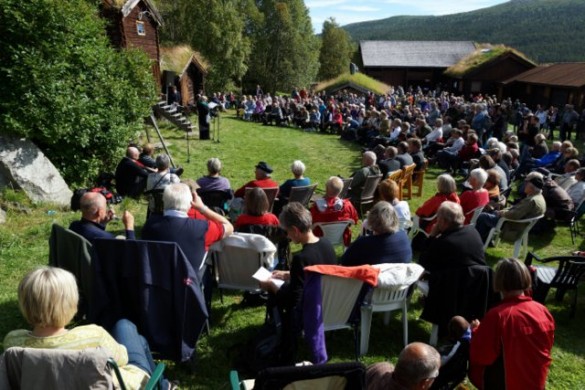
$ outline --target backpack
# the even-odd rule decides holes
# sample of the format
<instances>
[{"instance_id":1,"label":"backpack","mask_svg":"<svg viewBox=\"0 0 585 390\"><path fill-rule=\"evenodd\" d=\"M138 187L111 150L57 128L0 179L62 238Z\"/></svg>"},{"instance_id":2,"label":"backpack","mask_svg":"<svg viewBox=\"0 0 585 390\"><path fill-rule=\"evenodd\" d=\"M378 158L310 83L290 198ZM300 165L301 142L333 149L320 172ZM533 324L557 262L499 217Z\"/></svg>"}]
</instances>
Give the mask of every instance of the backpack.
<instances>
[{"instance_id":1,"label":"backpack","mask_svg":"<svg viewBox=\"0 0 585 390\"><path fill-rule=\"evenodd\" d=\"M107 204L117 204L121 202L123 198L119 195L109 190L105 187L95 187L90 189L86 188L78 189L74 191L71 199L70 206L72 211L76 211L80 210L80 200L83 195L87 192L98 192L102 194L106 199Z\"/></svg>"}]
</instances>

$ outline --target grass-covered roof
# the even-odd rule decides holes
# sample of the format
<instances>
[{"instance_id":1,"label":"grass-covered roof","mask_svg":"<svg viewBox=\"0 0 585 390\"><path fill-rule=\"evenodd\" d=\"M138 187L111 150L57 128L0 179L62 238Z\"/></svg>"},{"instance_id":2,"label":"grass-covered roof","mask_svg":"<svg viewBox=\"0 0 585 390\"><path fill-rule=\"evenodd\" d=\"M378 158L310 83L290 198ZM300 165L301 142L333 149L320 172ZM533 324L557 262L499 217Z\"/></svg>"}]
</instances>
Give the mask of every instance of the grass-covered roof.
<instances>
[{"instance_id":1,"label":"grass-covered roof","mask_svg":"<svg viewBox=\"0 0 585 390\"><path fill-rule=\"evenodd\" d=\"M519 51L510 47L503 45L499 45L479 44L477 50L454 65L448 68L444 73L446 75L452 77L461 77L473 71L490 62L494 61L504 55L509 54L513 54L533 65L536 66L536 64Z\"/></svg>"},{"instance_id":2,"label":"grass-covered roof","mask_svg":"<svg viewBox=\"0 0 585 390\"><path fill-rule=\"evenodd\" d=\"M190 62L193 62L203 73L207 73L207 69L208 65L200 54L187 45L178 45L180 46L166 47L160 46L161 60L161 70L168 70L174 72L178 75L182 74Z\"/></svg>"},{"instance_id":3,"label":"grass-covered roof","mask_svg":"<svg viewBox=\"0 0 585 390\"><path fill-rule=\"evenodd\" d=\"M336 78L324 81L316 85L315 89L316 93L325 90L329 91L345 85L354 86L358 89L372 91L377 94L385 94L390 90L390 86L366 75L362 73L356 73L352 75L349 73L340 75Z\"/></svg>"}]
</instances>

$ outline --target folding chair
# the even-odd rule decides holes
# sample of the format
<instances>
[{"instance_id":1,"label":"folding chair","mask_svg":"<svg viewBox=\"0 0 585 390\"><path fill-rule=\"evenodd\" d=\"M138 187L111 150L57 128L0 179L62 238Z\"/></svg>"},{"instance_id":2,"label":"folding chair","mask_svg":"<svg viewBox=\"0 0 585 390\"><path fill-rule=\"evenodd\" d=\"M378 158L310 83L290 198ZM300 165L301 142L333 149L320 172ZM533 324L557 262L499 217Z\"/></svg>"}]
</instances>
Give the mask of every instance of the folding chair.
<instances>
[{"instance_id":1,"label":"folding chair","mask_svg":"<svg viewBox=\"0 0 585 390\"><path fill-rule=\"evenodd\" d=\"M273 207L275 199L278 193L279 188L277 187L272 187L268 188L261 188L265 193L268 199L269 205L269 212L272 212ZM245 187L245 195L246 195L250 192L252 188L251 187L247 187L246 189Z\"/></svg>"},{"instance_id":2,"label":"folding chair","mask_svg":"<svg viewBox=\"0 0 585 390\"><path fill-rule=\"evenodd\" d=\"M153 189L143 192L148 197L149 201L149 205L147 218L154 214L157 215L162 215L164 211L164 205L163 198L164 188L157 188ZM152 207L151 205L152 202Z\"/></svg>"},{"instance_id":3,"label":"folding chair","mask_svg":"<svg viewBox=\"0 0 585 390\"><path fill-rule=\"evenodd\" d=\"M535 268L536 289L533 293L534 299L543 304L550 288L556 288L556 293L555 298L557 302L561 302L565 294L568 290L575 290L571 304L570 318L574 318L576 311L578 289L578 285L585 273L585 258L578 256L557 256L541 259L533 253L529 252L526 257L525 262L526 266ZM556 268L544 265L540 265L534 266L532 263L534 259L541 263L548 263L558 261L558 267Z\"/></svg>"},{"instance_id":4,"label":"folding chair","mask_svg":"<svg viewBox=\"0 0 585 390\"><path fill-rule=\"evenodd\" d=\"M307 186L292 187L289 195L288 202L300 202L303 206L308 207L310 201L317 186L317 184L313 185Z\"/></svg>"},{"instance_id":5,"label":"folding chair","mask_svg":"<svg viewBox=\"0 0 585 390\"><path fill-rule=\"evenodd\" d=\"M514 242L514 253L513 255L516 259L520 254L522 247L528 253L528 245L529 233L538 220L544 217L544 214L536 217L519 220L512 220L500 217L495 227L491 229L487 238L484 244L484 252L493 240L495 247L499 243L502 230L504 223L525 224L525 226L521 233L520 237Z\"/></svg>"},{"instance_id":6,"label":"folding chair","mask_svg":"<svg viewBox=\"0 0 585 390\"><path fill-rule=\"evenodd\" d=\"M331 242L332 245L343 245L345 246L343 237L345 230L353 225L353 220L346 220L348 221L328 222L320 222L312 224L312 231L319 227L323 233L323 237L327 238L327 240Z\"/></svg>"},{"instance_id":7,"label":"folding chair","mask_svg":"<svg viewBox=\"0 0 585 390\"><path fill-rule=\"evenodd\" d=\"M378 185L382 177L381 173L380 175L371 175L367 177L363 187L362 192L360 196L360 206L359 210L360 212L360 216L364 216L364 205L372 205L374 200L374 196Z\"/></svg>"},{"instance_id":8,"label":"folding chair","mask_svg":"<svg viewBox=\"0 0 585 390\"><path fill-rule=\"evenodd\" d=\"M226 209L226 203L233 198L233 192L221 191L202 191L198 190L197 193L201 198L204 204L215 211L221 210L223 215L225 215Z\"/></svg>"},{"instance_id":9,"label":"folding chair","mask_svg":"<svg viewBox=\"0 0 585 390\"><path fill-rule=\"evenodd\" d=\"M470 220L469 225L474 226L475 226L476 222L484 208L484 206L481 206L471 210L465 214L465 218L467 218L468 215L471 215L471 219Z\"/></svg>"},{"instance_id":10,"label":"folding chair","mask_svg":"<svg viewBox=\"0 0 585 390\"><path fill-rule=\"evenodd\" d=\"M347 194L351 185L353 178L349 177L351 178L342 179L343 185L343 187L341 193L340 192L339 196L341 199L345 199L347 198Z\"/></svg>"},{"instance_id":11,"label":"folding chair","mask_svg":"<svg viewBox=\"0 0 585 390\"><path fill-rule=\"evenodd\" d=\"M418 233L421 233L425 235L425 237L429 237L429 235L425 230L425 229L421 227L421 221L425 221L429 223L437 218L437 214L427 218L422 218L415 214L414 214L412 218L413 219L411 228L408 234L411 241Z\"/></svg>"}]
</instances>

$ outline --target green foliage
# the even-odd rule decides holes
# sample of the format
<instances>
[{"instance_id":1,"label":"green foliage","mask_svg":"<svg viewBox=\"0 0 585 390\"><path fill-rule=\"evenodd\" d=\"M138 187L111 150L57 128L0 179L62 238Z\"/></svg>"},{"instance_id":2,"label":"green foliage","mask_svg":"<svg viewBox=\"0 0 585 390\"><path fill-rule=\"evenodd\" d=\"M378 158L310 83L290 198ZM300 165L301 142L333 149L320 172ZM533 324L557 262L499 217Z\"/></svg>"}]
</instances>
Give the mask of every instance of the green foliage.
<instances>
[{"instance_id":1,"label":"green foliage","mask_svg":"<svg viewBox=\"0 0 585 390\"><path fill-rule=\"evenodd\" d=\"M478 42L501 43L519 50L538 62L560 62L585 61L585 53L582 49L582 43L585 39L585 25L582 18L585 13L585 3L581 0L514 0L506 3L477 11L441 16L398 16L376 21L351 24L344 27L355 41L380 39L405 40L470 40Z\"/></svg>"},{"instance_id":2,"label":"green foliage","mask_svg":"<svg viewBox=\"0 0 585 390\"><path fill-rule=\"evenodd\" d=\"M221 0L207 0L204 6L199 2L188 0L174 0L160 3L160 10L165 21L162 31L162 40L171 44L187 43L202 54L211 65L206 82L208 92L219 90L224 90L240 82L247 69L247 61L251 48L251 43L245 32L246 15L253 15L255 7L250 1L246 0L225 1Z\"/></svg>"},{"instance_id":3,"label":"green foliage","mask_svg":"<svg viewBox=\"0 0 585 390\"><path fill-rule=\"evenodd\" d=\"M320 66L318 76L318 80L327 80L335 77L347 71L349 67L351 55L353 54L353 50L349 34L338 25L334 18L324 21L321 39L322 39L321 47L319 55L319 60Z\"/></svg>"},{"instance_id":4,"label":"green foliage","mask_svg":"<svg viewBox=\"0 0 585 390\"><path fill-rule=\"evenodd\" d=\"M0 83L3 87L0 91L0 128L4 131L27 137L37 143L61 172L69 184L80 184L95 177L99 170L111 169L128 141L140 130L143 119L148 114L155 95L150 63L146 55L137 51L117 51L110 47L102 20L98 17L96 7L83 0L32 0L24 2L17 0L0 0L1 19L0 30Z\"/></svg>"},{"instance_id":5,"label":"green foliage","mask_svg":"<svg viewBox=\"0 0 585 390\"><path fill-rule=\"evenodd\" d=\"M318 70L318 39L314 36L308 11L302 0L291 0L281 1L269 0L267 1L257 1L258 9L262 16L256 19L251 25L254 46L250 60L251 65L247 77L248 84L260 83L265 91L273 93L277 90L289 91L296 86L307 86L314 80Z\"/></svg>"}]
</instances>

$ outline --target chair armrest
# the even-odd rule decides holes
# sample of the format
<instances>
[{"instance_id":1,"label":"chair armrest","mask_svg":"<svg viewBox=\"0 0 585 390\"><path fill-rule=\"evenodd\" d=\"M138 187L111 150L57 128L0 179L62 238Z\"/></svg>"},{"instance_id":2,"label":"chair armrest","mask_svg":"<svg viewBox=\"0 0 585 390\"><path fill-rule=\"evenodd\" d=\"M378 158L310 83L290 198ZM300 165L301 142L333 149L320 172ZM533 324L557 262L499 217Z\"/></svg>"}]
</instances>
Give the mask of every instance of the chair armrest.
<instances>
[{"instance_id":1,"label":"chair armrest","mask_svg":"<svg viewBox=\"0 0 585 390\"><path fill-rule=\"evenodd\" d=\"M230 380L231 390L239 390L241 389L238 372L235 370L231 370L229 376Z\"/></svg>"},{"instance_id":2,"label":"chair armrest","mask_svg":"<svg viewBox=\"0 0 585 390\"><path fill-rule=\"evenodd\" d=\"M541 262L541 260L536 254L532 252L528 252L525 259L524 264L527 266L531 266L534 259L540 262Z\"/></svg>"},{"instance_id":3,"label":"chair armrest","mask_svg":"<svg viewBox=\"0 0 585 390\"><path fill-rule=\"evenodd\" d=\"M163 389L160 385L160 381L162 378L163 373L165 369L165 364L163 363L159 363L156 367L144 389L145 390L151 390L157 387L157 385L159 389L165 390L167 389Z\"/></svg>"}]
</instances>

